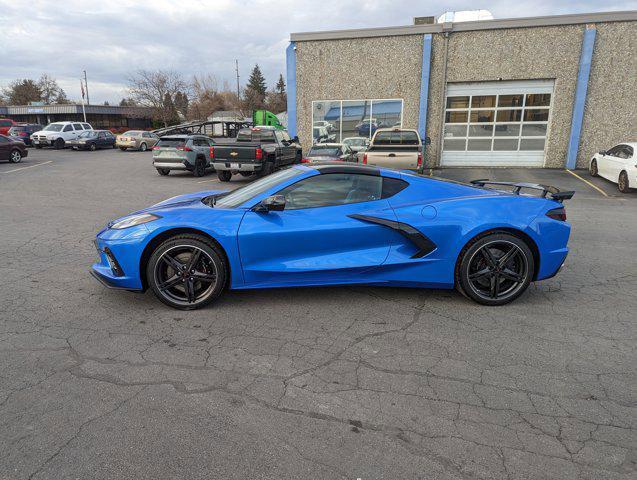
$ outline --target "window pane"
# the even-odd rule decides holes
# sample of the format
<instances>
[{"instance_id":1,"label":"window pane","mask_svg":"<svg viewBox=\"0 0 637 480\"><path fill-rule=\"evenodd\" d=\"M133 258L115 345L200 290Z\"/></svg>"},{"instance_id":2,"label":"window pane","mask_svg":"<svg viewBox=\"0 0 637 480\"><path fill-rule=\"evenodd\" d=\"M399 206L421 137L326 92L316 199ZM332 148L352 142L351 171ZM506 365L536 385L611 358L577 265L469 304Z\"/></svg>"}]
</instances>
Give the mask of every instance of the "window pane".
<instances>
[{"instance_id":1,"label":"window pane","mask_svg":"<svg viewBox=\"0 0 637 480\"><path fill-rule=\"evenodd\" d=\"M526 106L550 106L550 100L551 94L526 94Z\"/></svg>"},{"instance_id":2,"label":"window pane","mask_svg":"<svg viewBox=\"0 0 637 480\"><path fill-rule=\"evenodd\" d=\"M446 112L446 123L466 123L468 118L468 112L464 111L452 112L447 111L449 112Z\"/></svg>"},{"instance_id":3,"label":"window pane","mask_svg":"<svg viewBox=\"0 0 637 480\"><path fill-rule=\"evenodd\" d=\"M468 108L469 104L469 97L467 96L459 96L455 97L448 97L447 100L447 108Z\"/></svg>"},{"instance_id":4,"label":"window pane","mask_svg":"<svg viewBox=\"0 0 637 480\"><path fill-rule=\"evenodd\" d=\"M548 121L549 109L536 109L530 110L526 109L524 113L524 121Z\"/></svg>"},{"instance_id":5,"label":"window pane","mask_svg":"<svg viewBox=\"0 0 637 480\"><path fill-rule=\"evenodd\" d=\"M339 205L377 200L381 198L382 192L382 177L377 176L354 174L324 174L307 178L282 190L278 193L286 197L286 210L309 208Z\"/></svg>"},{"instance_id":6,"label":"window pane","mask_svg":"<svg viewBox=\"0 0 637 480\"><path fill-rule=\"evenodd\" d=\"M498 98L498 107L522 107L523 103L524 95L522 94L516 94L514 95L500 95Z\"/></svg>"},{"instance_id":7,"label":"window pane","mask_svg":"<svg viewBox=\"0 0 637 480\"><path fill-rule=\"evenodd\" d=\"M497 122L517 122L521 120L522 110L499 110L497 113Z\"/></svg>"},{"instance_id":8,"label":"window pane","mask_svg":"<svg viewBox=\"0 0 637 480\"><path fill-rule=\"evenodd\" d=\"M374 145L419 145L417 133L412 131L381 131L375 136Z\"/></svg>"},{"instance_id":9,"label":"window pane","mask_svg":"<svg viewBox=\"0 0 637 480\"><path fill-rule=\"evenodd\" d=\"M524 124L522 127L522 136L546 136L547 132L547 124Z\"/></svg>"},{"instance_id":10,"label":"window pane","mask_svg":"<svg viewBox=\"0 0 637 480\"><path fill-rule=\"evenodd\" d=\"M313 103L313 143L318 143L335 142L339 141L340 115L341 115L340 106L340 101L318 101Z\"/></svg>"},{"instance_id":11,"label":"window pane","mask_svg":"<svg viewBox=\"0 0 637 480\"><path fill-rule=\"evenodd\" d=\"M469 137L488 137L492 136L493 132L493 125L469 125Z\"/></svg>"},{"instance_id":12,"label":"window pane","mask_svg":"<svg viewBox=\"0 0 637 480\"><path fill-rule=\"evenodd\" d=\"M468 142L468 146L467 150L472 151L491 151L491 139L486 139L474 140L470 139Z\"/></svg>"},{"instance_id":13,"label":"window pane","mask_svg":"<svg viewBox=\"0 0 637 480\"><path fill-rule=\"evenodd\" d=\"M371 115L371 101L367 100L359 101L343 101L342 122L342 130L343 138L354 137L360 137L369 138L372 133L370 121Z\"/></svg>"},{"instance_id":14,"label":"window pane","mask_svg":"<svg viewBox=\"0 0 637 480\"><path fill-rule=\"evenodd\" d=\"M495 136L519 136L520 129L520 125L512 124L495 124Z\"/></svg>"},{"instance_id":15,"label":"window pane","mask_svg":"<svg viewBox=\"0 0 637 480\"><path fill-rule=\"evenodd\" d=\"M374 129L374 124L375 122L378 128L401 127L402 100L372 100L372 129Z\"/></svg>"},{"instance_id":16,"label":"window pane","mask_svg":"<svg viewBox=\"0 0 637 480\"><path fill-rule=\"evenodd\" d=\"M520 142L520 150L527 150L539 151L544 150L545 139L526 139L522 138Z\"/></svg>"},{"instance_id":17,"label":"window pane","mask_svg":"<svg viewBox=\"0 0 637 480\"><path fill-rule=\"evenodd\" d=\"M493 149L495 151L516 151L518 148L518 138L514 139L495 139Z\"/></svg>"},{"instance_id":18,"label":"window pane","mask_svg":"<svg viewBox=\"0 0 637 480\"><path fill-rule=\"evenodd\" d=\"M470 121L473 123L484 122L494 122L494 111L490 111L471 111Z\"/></svg>"},{"instance_id":19,"label":"window pane","mask_svg":"<svg viewBox=\"0 0 637 480\"><path fill-rule=\"evenodd\" d=\"M466 140L462 139L461 140L457 139L445 139L444 142L443 146L443 150L448 151L463 151L465 150Z\"/></svg>"},{"instance_id":20,"label":"window pane","mask_svg":"<svg viewBox=\"0 0 637 480\"><path fill-rule=\"evenodd\" d=\"M465 137L467 133L467 125L445 125L445 129L444 138L457 137Z\"/></svg>"},{"instance_id":21,"label":"window pane","mask_svg":"<svg viewBox=\"0 0 637 480\"><path fill-rule=\"evenodd\" d=\"M471 108L490 108L495 107L496 96L473 96L471 102Z\"/></svg>"}]
</instances>

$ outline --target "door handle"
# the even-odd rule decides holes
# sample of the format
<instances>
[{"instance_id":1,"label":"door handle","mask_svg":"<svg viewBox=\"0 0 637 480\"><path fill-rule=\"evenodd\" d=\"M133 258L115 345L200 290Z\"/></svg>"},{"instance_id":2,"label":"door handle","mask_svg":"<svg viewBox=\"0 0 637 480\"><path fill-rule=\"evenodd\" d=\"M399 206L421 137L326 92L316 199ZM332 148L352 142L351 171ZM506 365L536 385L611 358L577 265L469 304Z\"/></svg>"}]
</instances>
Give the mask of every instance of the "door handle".
<instances>
[{"instance_id":1,"label":"door handle","mask_svg":"<svg viewBox=\"0 0 637 480\"><path fill-rule=\"evenodd\" d=\"M391 153L387 156L390 157L394 157L397 156L393 153Z\"/></svg>"}]
</instances>

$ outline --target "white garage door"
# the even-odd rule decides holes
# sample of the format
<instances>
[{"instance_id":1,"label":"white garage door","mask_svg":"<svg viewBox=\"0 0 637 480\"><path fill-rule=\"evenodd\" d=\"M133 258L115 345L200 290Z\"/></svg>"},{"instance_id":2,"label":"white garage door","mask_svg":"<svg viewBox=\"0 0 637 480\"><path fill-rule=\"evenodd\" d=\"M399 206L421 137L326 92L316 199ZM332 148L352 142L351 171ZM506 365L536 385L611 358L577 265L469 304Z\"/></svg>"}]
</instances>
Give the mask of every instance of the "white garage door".
<instances>
[{"instance_id":1,"label":"white garage door","mask_svg":"<svg viewBox=\"0 0 637 480\"><path fill-rule=\"evenodd\" d=\"M545 149L553 90L553 80L533 80L531 81L508 81L447 84L447 93L443 145L441 162L442 166L504 166L543 167L545 158Z\"/></svg>"}]
</instances>

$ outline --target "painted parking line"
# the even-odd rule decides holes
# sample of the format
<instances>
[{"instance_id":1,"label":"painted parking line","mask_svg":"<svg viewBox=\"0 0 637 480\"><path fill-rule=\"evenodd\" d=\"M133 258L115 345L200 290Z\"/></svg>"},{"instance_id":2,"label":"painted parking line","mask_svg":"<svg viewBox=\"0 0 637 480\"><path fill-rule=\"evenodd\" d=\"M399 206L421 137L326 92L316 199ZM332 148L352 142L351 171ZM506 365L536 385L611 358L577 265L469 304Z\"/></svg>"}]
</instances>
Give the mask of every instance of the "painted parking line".
<instances>
[{"instance_id":1,"label":"painted parking line","mask_svg":"<svg viewBox=\"0 0 637 480\"><path fill-rule=\"evenodd\" d=\"M583 178L571 170L566 169L565 171L569 173L577 178L589 186L596 190L603 195L603 196L608 197L609 195L601 189L589 181Z\"/></svg>"},{"instance_id":2,"label":"painted parking line","mask_svg":"<svg viewBox=\"0 0 637 480\"><path fill-rule=\"evenodd\" d=\"M53 163L53 161L48 161L28 166L15 169L7 171L1 172L0 173L1 174L6 174L21 171L27 169L33 168L47 164Z\"/></svg>"},{"instance_id":3,"label":"painted parking line","mask_svg":"<svg viewBox=\"0 0 637 480\"><path fill-rule=\"evenodd\" d=\"M212 179L208 180L199 181L196 183L204 183L215 182L219 180L217 179Z\"/></svg>"}]
</instances>

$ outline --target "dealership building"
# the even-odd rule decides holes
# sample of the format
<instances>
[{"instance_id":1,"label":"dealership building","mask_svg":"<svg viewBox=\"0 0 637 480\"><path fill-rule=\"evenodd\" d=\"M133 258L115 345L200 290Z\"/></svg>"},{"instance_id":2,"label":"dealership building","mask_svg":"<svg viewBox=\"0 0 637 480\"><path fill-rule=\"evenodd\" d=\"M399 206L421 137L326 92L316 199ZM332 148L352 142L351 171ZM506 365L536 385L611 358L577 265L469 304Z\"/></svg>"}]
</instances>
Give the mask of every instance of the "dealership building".
<instances>
[{"instance_id":1,"label":"dealership building","mask_svg":"<svg viewBox=\"0 0 637 480\"><path fill-rule=\"evenodd\" d=\"M434 166L513 166L563 168L585 167L592 154L620 142L637 141L637 11L627 11L509 19L495 19L457 22L448 14L436 20L431 17L415 18L414 24L405 26L292 34L287 52L288 128L308 147L319 130L330 129L330 140L339 141L346 137L369 136L378 128L399 126L418 129L420 136L432 139L426 148L427 164Z\"/></svg>"},{"instance_id":2,"label":"dealership building","mask_svg":"<svg viewBox=\"0 0 637 480\"><path fill-rule=\"evenodd\" d=\"M63 121L84 121L84 119L96 129L113 129L130 128L145 129L151 127L151 109L144 107L134 107L98 105L63 104L57 105L28 105L0 106L0 118L8 118L21 123L34 123L44 125L54 122Z\"/></svg>"}]
</instances>

